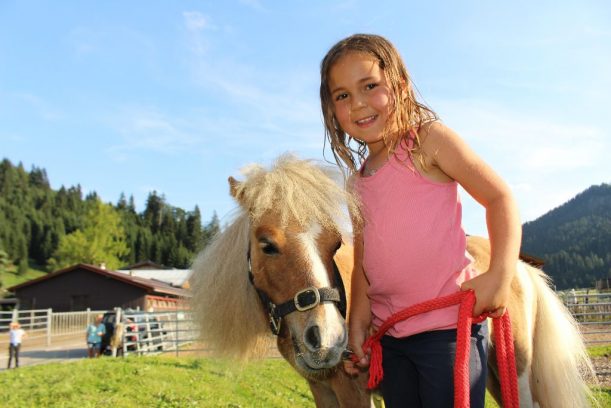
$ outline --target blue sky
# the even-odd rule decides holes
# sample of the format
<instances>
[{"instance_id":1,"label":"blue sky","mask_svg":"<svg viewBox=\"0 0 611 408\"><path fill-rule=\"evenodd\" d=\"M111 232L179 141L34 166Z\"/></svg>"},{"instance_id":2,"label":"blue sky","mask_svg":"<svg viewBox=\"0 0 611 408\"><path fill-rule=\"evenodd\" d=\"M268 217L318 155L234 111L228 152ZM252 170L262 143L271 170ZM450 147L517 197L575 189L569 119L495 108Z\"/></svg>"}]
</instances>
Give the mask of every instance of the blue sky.
<instances>
[{"instance_id":1,"label":"blue sky","mask_svg":"<svg viewBox=\"0 0 611 408\"><path fill-rule=\"evenodd\" d=\"M96 190L105 201L116 202L122 192L133 194L140 211L150 190L164 194L169 203L191 211L198 204L206 222L216 210L222 221L235 206L229 196L226 178L250 162L268 163L287 150L306 158L323 159L323 132L318 95L320 59L337 40L357 32L380 33L396 44L426 102L507 180L516 195L523 221L533 220L593 184L611 183L611 4L605 1L368 1L86 1L1 1L0 6L0 157L46 169L53 187L81 184L85 192ZM464 223L469 233L486 234L483 211L465 196Z\"/></svg>"}]
</instances>

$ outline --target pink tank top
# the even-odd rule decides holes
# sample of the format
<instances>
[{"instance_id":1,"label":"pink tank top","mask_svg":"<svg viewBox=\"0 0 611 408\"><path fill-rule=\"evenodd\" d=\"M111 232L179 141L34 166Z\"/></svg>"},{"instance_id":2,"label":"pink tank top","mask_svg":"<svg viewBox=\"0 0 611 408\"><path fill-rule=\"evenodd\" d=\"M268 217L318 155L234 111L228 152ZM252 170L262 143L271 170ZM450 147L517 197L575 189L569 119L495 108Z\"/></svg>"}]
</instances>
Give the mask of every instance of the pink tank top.
<instances>
[{"instance_id":1,"label":"pink tank top","mask_svg":"<svg viewBox=\"0 0 611 408\"><path fill-rule=\"evenodd\" d=\"M371 304L373 324L378 327L391 315L411 305L459 291L461 283L475 276L476 272L471 266L471 258L466 251L466 237L461 224L462 210L456 182L437 182L426 179L416 170L404 147L399 147L387 163L372 176L356 178L355 187L362 201L365 222L363 232L364 248L363 267L370 284L368 292ZM403 337L426 331L456 327L459 306L455 306L419 315L395 325L388 333L394 337Z\"/></svg>"}]
</instances>

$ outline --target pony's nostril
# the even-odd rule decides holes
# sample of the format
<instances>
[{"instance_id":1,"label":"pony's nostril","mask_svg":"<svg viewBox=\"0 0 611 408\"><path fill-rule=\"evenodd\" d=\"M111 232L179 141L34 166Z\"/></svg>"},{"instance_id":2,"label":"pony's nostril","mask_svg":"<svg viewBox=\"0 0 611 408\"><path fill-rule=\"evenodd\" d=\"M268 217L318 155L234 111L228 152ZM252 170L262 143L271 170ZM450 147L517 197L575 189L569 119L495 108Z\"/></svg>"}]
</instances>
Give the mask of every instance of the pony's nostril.
<instances>
[{"instance_id":1,"label":"pony's nostril","mask_svg":"<svg viewBox=\"0 0 611 408\"><path fill-rule=\"evenodd\" d=\"M310 349L315 351L321 349L321 342L320 331L319 326L315 325L309 327L305 332L305 343Z\"/></svg>"}]
</instances>

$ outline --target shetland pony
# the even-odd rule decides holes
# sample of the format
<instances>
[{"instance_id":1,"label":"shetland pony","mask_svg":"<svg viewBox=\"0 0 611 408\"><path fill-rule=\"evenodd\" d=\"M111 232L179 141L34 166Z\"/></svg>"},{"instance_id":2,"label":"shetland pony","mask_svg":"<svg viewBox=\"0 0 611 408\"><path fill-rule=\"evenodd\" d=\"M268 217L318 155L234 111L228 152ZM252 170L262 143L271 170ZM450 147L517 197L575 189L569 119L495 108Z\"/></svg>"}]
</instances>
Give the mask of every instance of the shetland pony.
<instances>
[{"instance_id":1,"label":"shetland pony","mask_svg":"<svg viewBox=\"0 0 611 408\"><path fill-rule=\"evenodd\" d=\"M349 304L350 282L353 255L346 230L351 223L347 213L352 214L352 221L359 225L360 219L357 201L334 181L335 172L290 156L281 156L269 171L260 166L252 166L244 172L245 180L240 182L229 177L230 192L239 205L238 215L196 259L193 266L194 291L193 306L198 315L203 340L218 353L244 360L265 356L275 339L279 352L308 382L317 407L371 407L371 397L366 390L367 372L355 378L347 376L341 367L342 353L348 344L343 306ZM547 279L541 271L520 262L513 282L509 310L512 321L521 406L547 408L578 407L588 406L589 390L583 378L593 371L575 322L547 284ZM468 237L468 249L475 259L478 270L487 271L491 250L485 238ZM490 350L488 388L500 404L500 390L494 350Z\"/></svg>"}]
</instances>

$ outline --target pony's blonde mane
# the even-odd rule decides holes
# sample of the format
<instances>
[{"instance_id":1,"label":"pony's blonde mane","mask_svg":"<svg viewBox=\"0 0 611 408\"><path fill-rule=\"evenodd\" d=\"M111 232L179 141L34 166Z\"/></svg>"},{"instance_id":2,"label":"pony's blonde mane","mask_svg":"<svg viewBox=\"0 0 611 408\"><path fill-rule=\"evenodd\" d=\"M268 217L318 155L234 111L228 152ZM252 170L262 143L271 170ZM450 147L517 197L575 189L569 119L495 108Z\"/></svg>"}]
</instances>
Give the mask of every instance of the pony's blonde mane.
<instances>
[{"instance_id":1,"label":"pony's blonde mane","mask_svg":"<svg viewBox=\"0 0 611 408\"><path fill-rule=\"evenodd\" d=\"M268 353L274 339L270 334L269 325L262 310L256 293L248 279L247 270L247 255L250 227L272 208L284 225L291 219L305 226L314 221L326 228L332 228L342 232L343 227L351 223L340 220L347 220L347 207L358 226L360 219L357 200L333 179L334 175L330 169L319 166L310 161L302 160L285 154L268 170L259 165L251 166L242 172L247 178L235 187L233 194L241 205L236 219L218 235L195 260L192 268L194 293L192 305L200 324L201 336L206 346L217 353L243 359L262 357Z\"/></svg>"},{"instance_id":2,"label":"pony's blonde mane","mask_svg":"<svg viewBox=\"0 0 611 408\"><path fill-rule=\"evenodd\" d=\"M257 222L262 215L271 209L279 211L280 220L284 226L289 219L297 222L301 225L305 226L316 220L324 228L338 228L338 221L347 216L346 206L354 218L353 222L360 226L360 218L358 208L358 203L354 195L349 193L344 187L339 184L340 174L334 167L324 167L308 160L301 160L289 154L279 157L272 168L268 170L259 165L251 165L241 171L247 177L236 189L235 194L243 208L247 210L252 221Z\"/></svg>"}]
</instances>

